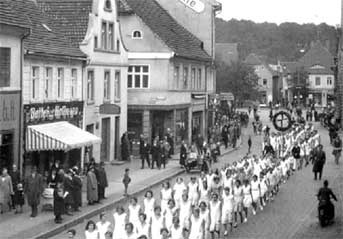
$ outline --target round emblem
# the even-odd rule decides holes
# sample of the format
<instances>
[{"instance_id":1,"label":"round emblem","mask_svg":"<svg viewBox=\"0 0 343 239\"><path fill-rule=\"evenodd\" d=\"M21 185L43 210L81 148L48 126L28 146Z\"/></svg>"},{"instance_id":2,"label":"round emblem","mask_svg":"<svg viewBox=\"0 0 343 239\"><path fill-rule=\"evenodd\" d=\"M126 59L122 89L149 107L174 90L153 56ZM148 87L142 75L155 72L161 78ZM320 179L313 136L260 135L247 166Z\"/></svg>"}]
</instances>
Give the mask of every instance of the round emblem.
<instances>
[{"instance_id":1,"label":"round emblem","mask_svg":"<svg viewBox=\"0 0 343 239\"><path fill-rule=\"evenodd\" d=\"M279 111L281 112L276 113L273 118L273 124L276 130L284 132L285 131L286 131L292 127L292 123L291 116L288 112L283 111Z\"/></svg>"}]
</instances>

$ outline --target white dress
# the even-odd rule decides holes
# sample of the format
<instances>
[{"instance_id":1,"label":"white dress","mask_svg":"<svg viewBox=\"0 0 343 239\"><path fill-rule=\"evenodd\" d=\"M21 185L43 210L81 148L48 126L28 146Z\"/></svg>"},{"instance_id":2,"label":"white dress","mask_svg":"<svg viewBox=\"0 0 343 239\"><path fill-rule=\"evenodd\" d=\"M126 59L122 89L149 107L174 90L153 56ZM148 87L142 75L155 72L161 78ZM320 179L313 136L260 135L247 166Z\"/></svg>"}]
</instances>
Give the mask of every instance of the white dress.
<instances>
[{"instance_id":1,"label":"white dress","mask_svg":"<svg viewBox=\"0 0 343 239\"><path fill-rule=\"evenodd\" d=\"M177 208L171 208L173 209L168 208L165 210L164 217L165 223L165 227L170 231L171 226L172 228L173 223L173 219L176 209Z\"/></svg>"},{"instance_id":2,"label":"white dress","mask_svg":"<svg viewBox=\"0 0 343 239\"><path fill-rule=\"evenodd\" d=\"M263 177L260 181L261 193L261 197L265 196L266 192L267 194L268 188L266 183L266 179L264 178Z\"/></svg>"},{"instance_id":3,"label":"white dress","mask_svg":"<svg viewBox=\"0 0 343 239\"><path fill-rule=\"evenodd\" d=\"M251 206L252 202L251 194L250 192L251 186L249 185L245 186L244 184L243 187L243 192L244 196L243 201L243 205L245 208L249 208Z\"/></svg>"},{"instance_id":4,"label":"white dress","mask_svg":"<svg viewBox=\"0 0 343 239\"><path fill-rule=\"evenodd\" d=\"M221 208L221 204L220 201L218 201L215 203L212 201L210 201L210 231L216 231L220 229L219 227L220 221Z\"/></svg>"},{"instance_id":5,"label":"white dress","mask_svg":"<svg viewBox=\"0 0 343 239\"><path fill-rule=\"evenodd\" d=\"M191 202L188 200L185 202L183 199L180 203L179 218L180 222L180 226L187 228L188 226L188 221L190 217L191 209Z\"/></svg>"},{"instance_id":6,"label":"white dress","mask_svg":"<svg viewBox=\"0 0 343 239\"><path fill-rule=\"evenodd\" d=\"M143 235L147 237L148 237L149 233L150 225L148 223L142 224L140 221L136 226L136 232L138 237L143 236Z\"/></svg>"},{"instance_id":7,"label":"white dress","mask_svg":"<svg viewBox=\"0 0 343 239\"><path fill-rule=\"evenodd\" d=\"M113 215L114 219L114 226L113 235L113 239L124 239L126 234L125 227L126 222L126 218L127 214L125 213L123 213L119 215L118 213L114 213Z\"/></svg>"},{"instance_id":8,"label":"white dress","mask_svg":"<svg viewBox=\"0 0 343 239\"><path fill-rule=\"evenodd\" d=\"M191 222L191 227L190 232L189 239L203 239L203 229L204 231L203 220L199 217L200 218L196 218L192 215L190 220Z\"/></svg>"},{"instance_id":9,"label":"white dress","mask_svg":"<svg viewBox=\"0 0 343 239\"><path fill-rule=\"evenodd\" d=\"M207 209L204 211L200 210L200 217L204 222L205 229L207 229L210 225L209 226L210 222L210 214L208 209Z\"/></svg>"},{"instance_id":10,"label":"white dress","mask_svg":"<svg viewBox=\"0 0 343 239\"><path fill-rule=\"evenodd\" d=\"M160 217L156 217L156 215L153 215L151 219L151 239L160 239L161 237L161 236L160 232L163 227L163 216L161 215Z\"/></svg>"},{"instance_id":11,"label":"white dress","mask_svg":"<svg viewBox=\"0 0 343 239\"><path fill-rule=\"evenodd\" d=\"M136 204L135 206L131 205L128 206L129 214L129 222L131 222L134 226L135 227L139 222L139 217L140 207L141 209L140 205Z\"/></svg>"},{"instance_id":12,"label":"white dress","mask_svg":"<svg viewBox=\"0 0 343 239\"><path fill-rule=\"evenodd\" d=\"M252 181L251 182L251 186L252 198L253 202L256 202L254 203L258 202L258 201L260 197L260 192L259 188L260 184L258 180L256 182Z\"/></svg>"},{"instance_id":13,"label":"white dress","mask_svg":"<svg viewBox=\"0 0 343 239\"><path fill-rule=\"evenodd\" d=\"M199 203L204 202L207 204L208 204L209 200L209 188L205 189L203 185L199 185L199 192L200 196L199 199Z\"/></svg>"},{"instance_id":14,"label":"white dress","mask_svg":"<svg viewBox=\"0 0 343 239\"><path fill-rule=\"evenodd\" d=\"M161 193L161 205L162 215L168 207L168 202L171 198L172 200L172 190L171 188L167 188L169 189L162 188Z\"/></svg>"},{"instance_id":15,"label":"white dress","mask_svg":"<svg viewBox=\"0 0 343 239\"><path fill-rule=\"evenodd\" d=\"M137 234L133 233L130 235L129 235L126 233L124 238L127 239L137 239Z\"/></svg>"},{"instance_id":16,"label":"white dress","mask_svg":"<svg viewBox=\"0 0 343 239\"><path fill-rule=\"evenodd\" d=\"M152 198L150 200L147 198L146 197L143 201L144 205L144 212L146 215L146 221L149 222L150 222L151 218L154 213L154 210L155 200L156 199Z\"/></svg>"},{"instance_id":17,"label":"white dress","mask_svg":"<svg viewBox=\"0 0 343 239\"><path fill-rule=\"evenodd\" d=\"M188 197L192 205L197 205L199 197L198 189L199 187L198 188L198 184L196 181L195 183L189 182L188 185L188 189L189 189L188 193Z\"/></svg>"},{"instance_id":18,"label":"white dress","mask_svg":"<svg viewBox=\"0 0 343 239\"><path fill-rule=\"evenodd\" d=\"M223 186L224 188L228 187L228 188L232 189L233 185L233 177L228 177L230 178L225 177L223 180Z\"/></svg>"},{"instance_id":19,"label":"white dress","mask_svg":"<svg viewBox=\"0 0 343 239\"><path fill-rule=\"evenodd\" d=\"M234 186L234 195L233 193L234 199L234 211L237 212L241 210L243 202L243 190L242 186L238 187Z\"/></svg>"},{"instance_id":20,"label":"white dress","mask_svg":"<svg viewBox=\"0 0 343 239\"><path fill-rule=\"evenodd\" d=\"M105 239L105 234L108 230L109 232L109 228L111 224L111 223L107 221L103 223L100 221L96 223L96 226L99 233L99 239Z\"/></svg>"},{"instance_id":21,"label":"white dress","mask_svg":"<svg viewBox=\"0 0 343 239\"><path fill-rule=\"evenodd\" d=\"M222 223L227 223L232 222L233 218L233 213L234 201L234 197L231 193L228 195L227 195L224 193L223 192L222 199L222 205L223 203L222 210Z\"/></svg>"},{"instance_id":22,"label":"white dress","mask_svg":"<svg viewBox=\"0 0 343 239\"><path fill-rule=\"evenodd\" d=\"M85 239L98 239L99 232L97 231L99 230L95 230L91 232L90 233L87 229L85 232Z\"/></svg>"},{"instance_id":23,"label":"white dress","mask_svg":"<svg viewBox=\"0 0 343 239\"><path fill-rule=\"evenodd\" d=\"M178 228L176 228L173 226L172 226L170 231L171 233L171 238L169 239L184 239L183 234L183 229L180 225Z\"/></svg>"},{"instance_id":24,"label":"white dress","mask_svg":"<svg viewBox=\"0 0 343 239\"><path fill-rule=\"evenodd\" d=\"M174 199L177 207L179 207L180 203L180 202L182 199L182 194L183 194L186 189L187 191L187 189L184 183L183 182L181 183L176 183L173 188L174 192Z\"/></svg>"}]
</instances>

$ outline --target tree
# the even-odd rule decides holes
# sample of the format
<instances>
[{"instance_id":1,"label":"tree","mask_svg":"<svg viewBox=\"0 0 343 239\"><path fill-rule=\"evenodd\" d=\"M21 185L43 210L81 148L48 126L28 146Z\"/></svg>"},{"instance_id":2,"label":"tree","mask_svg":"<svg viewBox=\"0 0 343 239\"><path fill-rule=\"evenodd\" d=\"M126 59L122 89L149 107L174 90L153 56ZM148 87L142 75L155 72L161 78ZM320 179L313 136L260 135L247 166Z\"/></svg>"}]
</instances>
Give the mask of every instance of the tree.
<instances>
[{"instance_id":1,"label":"tree","mask_svg":"<svg viewBox=\"0 0 343 239\"><path fill-rule=\"evenodd\" d=\"M258 97L258 76L254 73L254 68L242 62L238 61L239 62L234 62L230 65L226 65L225 63L221 62L217 62L217 75L216 79L217 93L226 92L230 92L234 95L236 100L241 102L245 100L256 100Z\"/></svg>"}]
</instances>

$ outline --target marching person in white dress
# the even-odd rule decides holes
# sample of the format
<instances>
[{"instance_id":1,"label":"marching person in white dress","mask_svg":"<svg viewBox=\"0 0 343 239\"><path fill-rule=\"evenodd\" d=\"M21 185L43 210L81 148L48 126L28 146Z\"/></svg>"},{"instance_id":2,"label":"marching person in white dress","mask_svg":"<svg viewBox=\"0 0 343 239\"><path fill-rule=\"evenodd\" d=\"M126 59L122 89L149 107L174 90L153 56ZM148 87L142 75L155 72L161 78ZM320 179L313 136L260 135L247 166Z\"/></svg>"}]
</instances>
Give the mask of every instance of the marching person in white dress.
<instances>
[{"instance_id":1,"label":"marching person in white dress","mask_svg":"<svg viewBox=\"0 0 343 239\"><path fill-rule=\"evenodd\" d=\"M146 236L148 238L149 235L150 225L146 220L147 219L146 214L142 213L140 213L139 218L139 222L136 226L135 224L136 232L137 236Z\"/></svg>"},{"instance_id":2,"label":"marching person in white dress","mask_svg":"<svg viewBox=\"0 0 343 239\"><path fill-rule=\"evenodd\" d=\"M238 178L235 182L235 185L233 189L234 201L234 210L235 222L234 227L237 227L238 215L238 214L240 215L241 223L243 223L243 216L242 212L243 206L243 196L244 198L243 188L239 179Z\"/></svg>"},{"instance_id":3,"label":"marching person in white dress","mask_svg":"<svg viewBox=\"0 0 343 239\"><path fill-rule=\"evenodd\" d=\"M106 214L103 212L99 215L100 221L96 223L96 226L99 233L99 239L105 239L105 233L112 230L111 228L111 224L110 222L106 220Z\"/></svg>"},{"instance_id":4,"label":"marching person in white dress","mask_svg":"<svg viewBox=\"0 0 343 239\"><path fill-rule=\"evenodd\" d=\"M222 197L222 217L221 221L224 226L224 236L227 236L228 234L228 224L230 224L230 231L232 231L233 221L233 213L234 201L234 197L229 187L225 187L224 190Z\"/></svg>"},{"instance_id":5,"label":"marching person in white dress","mask_svg":"<svg viewBox=\"0 0 343 239\"><path fill-rule=\"evenodd\" d=\"M153 192L150 190L149 190L145 193L145 197L143 201L144 210L144 214L145 212L147 218L147 222L150 222L152 217L154 213L155 203L155 199L153 197Z\"/></svg>"},{"instance_id":6,"label":"marching person in white dress","mask_svg":"<svg viewBox=\"0 0 343 239\"><path fill-rule=\"evenodd\" d=\"M252 203L251 184L250 186L249 180L246 179L244 180L243 191L244 196L243 201L243 210L245 214L245 217L244 222L247 222L248 214L248 209L251 207Z\"/></svg>"},{"instance_id":7,"label":"marching person in white dress","mask_svg":"<svg viewBox=\"0 0 343 239\"><path fill-rule=\"evenodd\" d=\"M188 188L187 186L188 192L188 197L190 201L192 206L196 206L198 205L199 195L199 187L198 183L196 179L196 177L191 177L191 181L188 184Z\"/></svg>"},{"instance_id":8,"label":"marching person in white dress","mask_svg":"<svg viewBox=\"0 0 343 239\"><path fill-rule=\"evenodd\" d=\"M170 238L173 239L184 239L183 232L183 227L180 226L180 221L178 217L173 217L173 225L170 230Z\"/></svg>"},{"instance_id":9,"label":"marching person in white dress","mask_svg":"<svg viewBox=\"0 0 343 239\"><path fill-rule=\"evenodd\" d=\"M127 214L126 214L124 209L121 205L116 208L116 212L113 214L114 222L113 239L125 239L125 227L127 220Z\"/></svg>"},{"instance_id":10,"label":"marching person in white dress","mask_svg":"<svg viewBox=\"0 0 343 239\"><path fill-rule=\"evenodd\" d=\"M212 195L212 199L209 204L210 218L210 225L209 230L211 234L211 238L213 239L215 238L215 234L217 234L219 239L220 233L220 228L221 210L221 203L219 200L219 196L217 193L213 193Z\"/></svg>"},{"instance_id":11,"label":"marching person in white dress","mask_svg":"<svg viewBox=\"0 0 343 239\"><path fill-rule=\"evenodd\" d=\"M99 233L96 227L96 224L92 221L91 220L87 222L85 230L85 239L99 239Z\"/></svg>"},{"instance_id":12,"label":"marching person in white dress","mask_svg":"<svg viewBox=\"0 0 343 239\"><path fill-rule=\"evenodd\" d=\"M161 209L160 206L156 206L154 209L154 213L152 217L151 218L151 223L150 221L151 227L151 239L160 239L161 237L161 229L164 228L164 219L161 213Z\"/></svg>"},{"instance_id":13,"label":"marching person in white dress","mask_svg":"<svg viewBox=\"0 0 343 239\"><path fill-rule=\"evenodd\" d=\"M187 188L184 183L183 178L179 177L176 180L176 182L173 187L173 197L175 201L177 209L178 208L179 208L183 193L187 190Z\"/></svg>"},{"instance_id":14,"label":"marching person in white dress","mask_svg":"<svg viewBox=\"0 0 343 239\"><path fill-rule=\"evenodd\" d=\"M164 212L163 214L165 223L165 227L170 231L171 228L173 224L173 219L177 214L177 210L178 210L175 205L175 201L172 199L171 198L168 202L168 207Z\"/></svg>"},{"instance_id":15,"label":"marching person in white dress","mask_svg":"<svg viewBox=\"0 0 343 239\"><path fill-rule=\"evenodd\" d=\"M184 193L182 196L182 199L180 203L179 211L179 215L180 223L181 227L188 229L189 219L191 212L191 203L188 198L188 194Z\"/></svg>"},{"instance_id":16,"label":"marching person in white dress","mask_svg":"<svg viewBox=\"0 0 343 239\"><path fill-rule=\"evenodd\" d=\"M134 231L134 226L133 224L129 222L129 224L128 222L125 226L125 231L126 231L124 239L137 239L137 235Z\"/></svg>"},{"instance_id":17,"label":"marching person in white dress","mask_svg":"<svg viewBox=\"0 0 343 239\"><path fill-rule=\"evenodd\" d=\"M265 177L264 173L261 172L260 177L260 188L261 192L260 197L260 205L262 206L266 206L266 196L268 189L268 185L266 181L266 177Z\"/></svg>"},{"instance_id":18,"label":"marching person in white dress","mask_svg":"<svg viewBox=\"0 0 343 239\"><path fill-rule=\"evenodd\" d=\"M136 202L138 202L136 197L134 197L130 199L130 205L128 207L128 214L129 222L131 222L134 226L138 225L139 221L139 215L141 212L141 206Z\"/></svg>"},{"instance_id":19,"label":"marching person in white dress","mask_svg":"<svg viewBox=\"0 0 343 239\"><path fill-rule=\"evenodd\" d=\"M208 237L210 226L210 213L208 208L207 207L207 203L202 201L201 201L199 205L200 209L200 216L201 218L204 222L205 238L209 238Z\"/></svg>"},{"instance_id":20,"label":"marching person in white dress","mask_svg":"<svg viewBox=\"0 0 343 239\"><path fill-rule=\"evenodd\" d=\"M204 227L205 227L204 223L205 223L200 216L200 209L198 208L194 208L193 211L193 213L190 218L190 234L188 238L189 239L204 239Z\"/></svg>"},{"instance_id":21,"label":"marching person in white dress","mask_svg":"<svg viewBox=\"0 0 343 239\"><path fill-rule=\"evenodd\" d=\"M172 190L170 186L170 182L166 182L162 184L162 187L160 195L161 201L161 206L162 214L164 214L166 209L168 208L168 203L170 199L173 199Z\"/></svg>"},{"instance_id":22,"label":"marching person in white dress","mask_svg":"<svg viewBox=\"0 0 343 239\"><path fill-rule=\"evenodd\" d=\"M210 189L208 185L207 180L203 180L199 186L199 193L200 195L199 202L205 202L207 204L209 203Z\"/></svg>"}]
</instances>

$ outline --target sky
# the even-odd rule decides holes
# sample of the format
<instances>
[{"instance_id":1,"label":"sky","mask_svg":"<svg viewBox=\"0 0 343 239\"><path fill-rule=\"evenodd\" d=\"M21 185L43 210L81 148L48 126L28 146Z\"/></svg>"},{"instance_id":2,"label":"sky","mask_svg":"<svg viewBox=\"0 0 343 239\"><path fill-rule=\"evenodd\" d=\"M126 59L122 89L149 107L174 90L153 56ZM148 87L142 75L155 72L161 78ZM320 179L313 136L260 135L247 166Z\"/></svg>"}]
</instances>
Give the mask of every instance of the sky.
<instances>
[{"instance_id":1,"label":"sky","mask_svg":"<svg viewBox=\"0 0 343 239\"><path fill-rule=\"evenodd\" d=\"M319 24L323 22L333 26L340 24L341 6L341 0L216 0L222 3L222 12L218 17L228 20L234 18L239 20L243 19L247 20L251 20L258 23L265 22L270 22L279 24L285 22L296 22L301 24L306 23L312 23Z\"/></svg>"}]
</instances>

